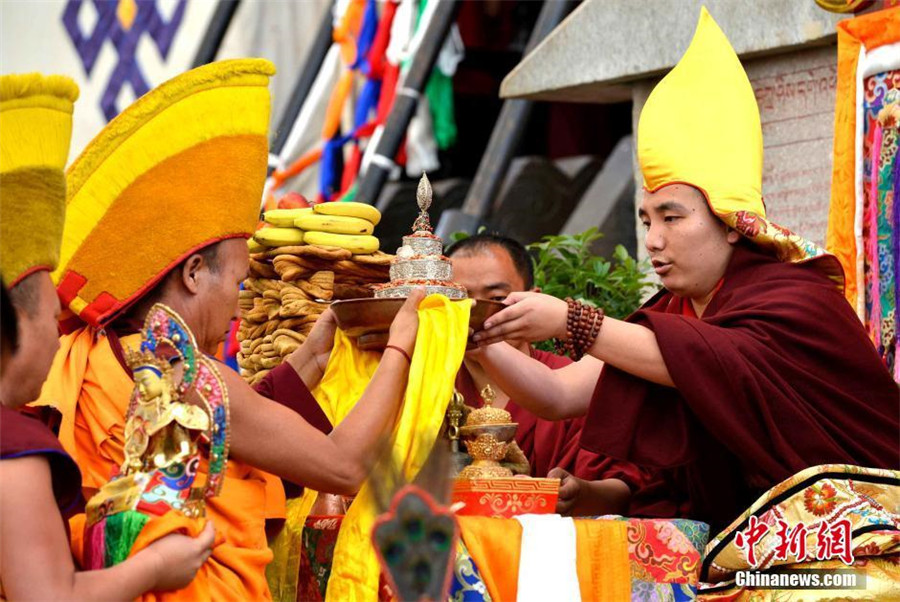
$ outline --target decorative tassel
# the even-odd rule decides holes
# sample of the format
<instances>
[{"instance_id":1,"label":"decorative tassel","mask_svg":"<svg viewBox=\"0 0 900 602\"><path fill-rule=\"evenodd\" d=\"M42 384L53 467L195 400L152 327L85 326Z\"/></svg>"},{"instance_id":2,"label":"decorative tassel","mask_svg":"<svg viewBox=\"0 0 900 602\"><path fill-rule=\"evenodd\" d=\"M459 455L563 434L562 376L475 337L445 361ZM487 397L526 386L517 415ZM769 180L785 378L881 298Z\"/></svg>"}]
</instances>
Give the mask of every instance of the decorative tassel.
<instances>
[{"instance_id":1,"label":"decorative tassel","mask_svg":"<svg viewBox=\"0 0 900 602\"><path fill-rule=\"evenodd\" d=\"M104 518L96 524L86 527L85 534L85 552L86 556L85 561L86 568L90 570L96 570L105 568L106 549L105 542L105 537L106 519Z\"/></svg>"},{"instance_id":2,"label":"decorative tassel","mask_svg":"<svg viewBox=\"0 0 900 602\"><path fill-rule=\"evenodd\" d=\"M106 545L105 564L107 568L114 566L127 559L133 545L144 526L149 520L149 516L140 512L129 510L111 515L106 518L106 534L105 541Z\"/></svg>"}]
</instances>

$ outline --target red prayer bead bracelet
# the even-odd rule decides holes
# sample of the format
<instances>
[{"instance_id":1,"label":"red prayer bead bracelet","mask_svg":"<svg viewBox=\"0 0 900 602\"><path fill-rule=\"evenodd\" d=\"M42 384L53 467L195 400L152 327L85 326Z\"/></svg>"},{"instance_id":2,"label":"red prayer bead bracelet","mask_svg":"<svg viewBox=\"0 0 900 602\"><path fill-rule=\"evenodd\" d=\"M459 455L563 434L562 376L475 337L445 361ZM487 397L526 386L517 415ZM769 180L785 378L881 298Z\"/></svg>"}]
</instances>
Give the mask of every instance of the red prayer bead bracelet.
<instances>
[{"instance_id":1,"label":"red prayer bead bracelet","mask_svg":"<svg viewBox=\"0 0 900 602\"><path fill-rule=\"evenodd\" d=\"M568 308L566 322L566 333L564 341L556 340L556 352L561 355L568 355L576 361L580 360L597 339L604 317L604 311L568 297L566 301Z\"/></svg>"}]
</instances>

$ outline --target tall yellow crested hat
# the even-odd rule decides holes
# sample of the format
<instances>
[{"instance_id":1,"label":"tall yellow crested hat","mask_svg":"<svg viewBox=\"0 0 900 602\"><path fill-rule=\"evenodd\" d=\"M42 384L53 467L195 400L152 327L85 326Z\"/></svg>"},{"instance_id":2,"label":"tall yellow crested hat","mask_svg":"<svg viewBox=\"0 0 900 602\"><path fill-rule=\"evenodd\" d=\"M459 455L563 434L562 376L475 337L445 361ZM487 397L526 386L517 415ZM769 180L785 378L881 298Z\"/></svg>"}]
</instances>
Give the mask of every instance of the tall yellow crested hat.
<instances>
[{"instance_id":1,"label":"tall yellow crested hat","mask_svg":"<svg viewBox=\"0 0 900 602\"><path fill-rule=\"evenodd\" d=\"M79 94L78 86L69 78L58 75L45 76L33 73L0 77L0 271L5 284L11 288L30 274L40 270L53 271L58 264L65 209L65 185L64 168L68 157L72 127L73 105Z\"/></svg>"},{"instance_id":2,"label":"tall yellow crested hat","mask_svg":"<svg viewBox=\"0 0 900 602\"><path fill-rule=\"evenodd\" d=\"M275 73L274 65L260 58L222 61L199 67L169 80L136 101L106 126L74 162L67 174L68 191L67 212L59 268L53 274L63 306L92 326L102 326L152 288L172 267L197 250L224 239L250 236L255 229L266 171L268 148L267 136L270 112L269 77Z\"/></svg>"},{"instance_id":3,"label":"tall yellow crested hat","mask_svg":"<svg viewBox=\"0 0 900 602\"><path fill-rule=\"evenodd\" d=\"M720 219L757 245L783 261L798 262L819 258L829 259L820 263L824 271L839 284L843 284L843 273L835 259L817 245L768 220L762 194L763 142L759 111L751 84L732 46L704 6L692 41L679 62L653 90L643 108L638 126L637 151L645 188L652 192L672 183L688 184L700 190L705 196L712 210Z\"/></svg>"}]
</instances>

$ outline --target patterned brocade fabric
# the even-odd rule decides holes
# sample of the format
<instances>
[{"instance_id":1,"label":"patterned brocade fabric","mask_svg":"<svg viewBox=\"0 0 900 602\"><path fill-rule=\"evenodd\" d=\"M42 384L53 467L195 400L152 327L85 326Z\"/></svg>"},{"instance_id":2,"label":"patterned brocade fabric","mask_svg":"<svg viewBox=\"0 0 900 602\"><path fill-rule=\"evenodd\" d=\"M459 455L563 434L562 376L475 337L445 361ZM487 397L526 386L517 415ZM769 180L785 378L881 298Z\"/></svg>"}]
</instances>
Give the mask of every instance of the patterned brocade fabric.
<instances>
[{"instance_id":1,"label":"patterned brocade fabric","mask_svg":"<svg viewBox=\"0 0 900 602\"><path fill-rule=\"evenodd\" d=\"M900 380L900 365L896 361L898 320L897 311L898 286L897 271L900 260L900 212L895 211L895 202L900 186L900 162L898 158L898 138L900 131L900 70L892 70L865 77L864 82L862 117L863 153L862 178L863 206L862 250L865 304L864 322L869 334L895 380Z\"/></svg>"},{"instance_id":2,"label":"patterned brocade fabric","mask_svg":"<svg viewBox=\"0 0 900 602\"><path fill-rule=\"evenodd\" d=\"M454 566L449 597L450 602L492 602L491 596L474 561L464 543L460 540L457 555Z\"/></svg>"},{"instance_id":3,"label":"patterned brocade fabric","mask_svg":"<svg viewBox=\"0 0 900 602\"><path fill-rule=\"evenodd\" d=\"M299 570L297 578L296 602L321 602L325 601L328 582L331 575L333 558L338 536L344 516L307 516L302 534L302 548L300 553ZM378 602L391 602L393 598L383 578L379 581Z\"/></svg>"},{"instance_id":4,"label":"patterned brocade fabric","mask_svg":"<svg viewBox=\"0 0 900 602\"><path fill-rule=\"evenodd\" d=\"M631 598L634 602L648 600L670 601L696 600L702 551L709 537L709 527L704 523L683 519L666 520L656 519L621 519L627 521L628 552L631 570Z\"/></svg>"},{"instance_id":5,"label":"patterned brocade fabric","mask_svg":"<svg viewBox=\"0 0 900 602\"><path fill-rule=\"evenodd\" d=\"M846 465L821 465L804 470L769 490L707 546L701 577L711 584L702 588L700 599L712 601L741 601L774 600L791 602L802 600L869 600L900 599L900 471L875 469ZM746 530L752 518L768 528L754 547L759 570L778 566L787 569L852 569L865 575L866 588L859 590L760 590L735 586L734 572L752 568L745 551L738 546L738 534ZM839 559L818 560L807 555L807 561L799 560L789 551L783 560L776 555L778 521L784 521L791 530L802 524L808 528L807 552L816 549L818 526L846 519L849 523L852 562L848 564Z\"/></svg>"}]
</instances>

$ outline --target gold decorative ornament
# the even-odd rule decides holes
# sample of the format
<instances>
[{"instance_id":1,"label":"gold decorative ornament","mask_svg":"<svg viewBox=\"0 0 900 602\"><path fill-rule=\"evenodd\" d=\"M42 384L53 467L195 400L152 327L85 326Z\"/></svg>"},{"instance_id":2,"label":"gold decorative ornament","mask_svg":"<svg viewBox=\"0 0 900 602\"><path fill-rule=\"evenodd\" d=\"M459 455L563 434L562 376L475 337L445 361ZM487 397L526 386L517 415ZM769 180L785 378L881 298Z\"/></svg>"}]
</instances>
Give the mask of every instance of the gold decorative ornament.
<instances>
[{"instance_id":1,"label":"gold decorative ornament","mask_svg":"<svg viewBox=\"0 0 900 602\"><path fill-rule=\"evenodd\" d=\"M500 461L505 458L516 433L517 423L513 423L509 411L492 407L496 397L489 383L480 393L485 403L483 407L470 412L465 424L459 431L473 460L472 464L464 468L458 476L462 479L485 479L510 477L514 474L510 469L500 465Z\"/></svg>"},{"instance_id":2,"label":"gold decorative ornament","mask_svg":"<svg viewBox=\"0 0 900 602\"><path fill-rule=\"evenodd\" d=\"M855 13L869 7L875 0L815 0L815 3L821 8L827 11L840 14Z\"/></svg>"}]
</instances>

